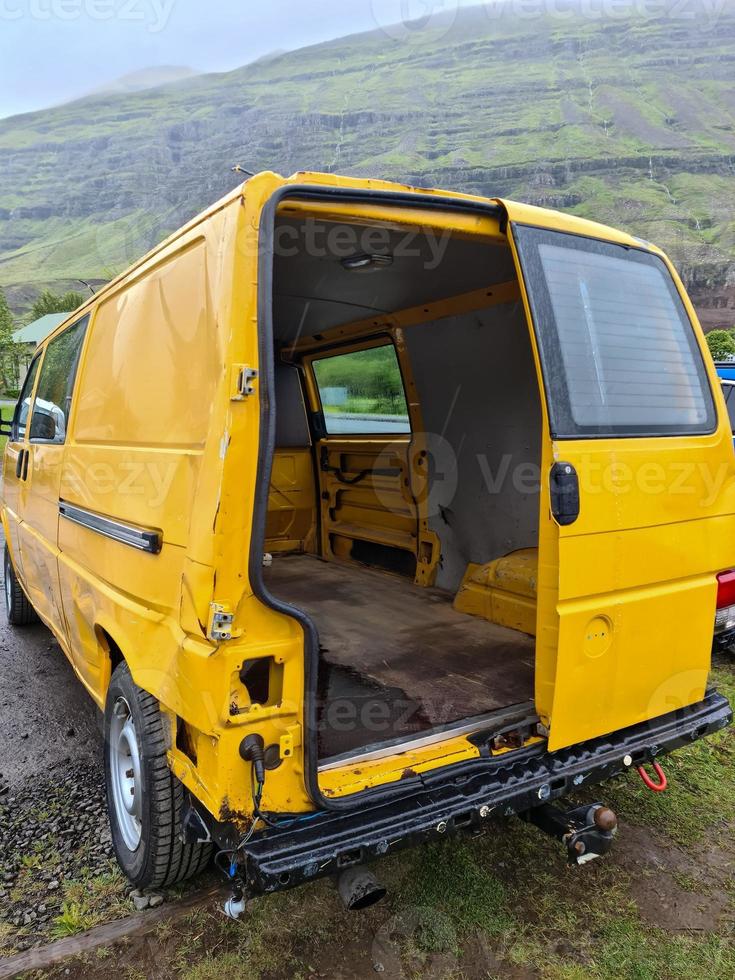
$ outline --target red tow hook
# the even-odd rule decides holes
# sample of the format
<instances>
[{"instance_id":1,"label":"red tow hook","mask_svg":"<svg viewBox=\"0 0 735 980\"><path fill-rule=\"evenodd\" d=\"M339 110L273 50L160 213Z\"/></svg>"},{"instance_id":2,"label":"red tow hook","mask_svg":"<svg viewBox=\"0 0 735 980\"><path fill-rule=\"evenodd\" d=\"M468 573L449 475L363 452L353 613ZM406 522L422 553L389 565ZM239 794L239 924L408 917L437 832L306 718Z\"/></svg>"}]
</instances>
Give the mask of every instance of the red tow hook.
<instances>
[{"instance_id":1,"label":"red tow hook","mask_svg":"<svg viewBox=\"0 0 735 980\"><path fill-rule=\"evenodd\" d=\"M637 770L642 780L648 789L654 792L663 792L667 789L668 783L667 778L660 764L654 761L652 764L657 777L658 777L658 783L654 782L648 774L643 766L639 766Z\"/></svg>"}]
</instances>

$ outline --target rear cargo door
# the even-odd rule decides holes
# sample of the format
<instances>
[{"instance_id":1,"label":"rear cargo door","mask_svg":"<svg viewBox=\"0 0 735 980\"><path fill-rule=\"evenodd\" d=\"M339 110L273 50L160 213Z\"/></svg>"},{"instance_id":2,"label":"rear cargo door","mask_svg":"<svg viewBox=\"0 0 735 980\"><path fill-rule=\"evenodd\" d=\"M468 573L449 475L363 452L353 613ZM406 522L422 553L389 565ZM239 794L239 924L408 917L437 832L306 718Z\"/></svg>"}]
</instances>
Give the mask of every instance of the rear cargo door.
<instances>
[{"instance_id":1,"label":"rear cargo door","mask_svg":"<svg viewBox=\"0 0 735 980\"><path fill-rule=\"evenodd\" d=\"M537 707L549 730L550 749L558 749L653 718L703 699L709 671L716 598L716 573L735 564L735 462L726 411L713 366L706 361L701 331L664 258L648 249L515 222L510 226L522 271L545 392L548 430L542 472L537 671Z\"/></svg>"}]
</instances>

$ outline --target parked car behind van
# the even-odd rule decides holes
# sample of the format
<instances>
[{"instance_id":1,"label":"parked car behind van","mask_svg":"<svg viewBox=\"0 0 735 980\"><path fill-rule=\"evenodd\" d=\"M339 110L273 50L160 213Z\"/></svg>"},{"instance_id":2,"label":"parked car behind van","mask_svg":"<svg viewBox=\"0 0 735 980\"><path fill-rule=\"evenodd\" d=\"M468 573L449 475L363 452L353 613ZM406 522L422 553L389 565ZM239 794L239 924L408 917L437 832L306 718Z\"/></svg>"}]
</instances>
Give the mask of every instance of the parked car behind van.
<instances>
[{"instance_id":1,"label":"parked car behind van","mask_svg":"<svg viewBox=\"0 0 735 980\"><path fill-rule=\"evenodd\" d=\"M731 360L717 361L716 366L717 372L719 377L724 380L735 381L735 359Z\"/></svg>"},{"instance_id":2,"label":"parked car behind van","mask_svg":"<svg viewBox=\"0 0 735 980\"><path fill-rule=\"evenodd\" d=\"M735 444L735 380L723 379L721 383L730 422L731 430L732 430ZM718 374L720 374L719 367Z\"/></svg>"},{"instance_id":3,"label":"parked car behind van","mask_svg":"<svg viewBox=\"0 0 735 980\"><path fill-rule=\"evenodd\" d=\"M691 303L667 257L653 246L593 222L525 205L330 175L263 173L216 203L94 296L41 344L27 375L5 453L2 509L8 617L18 627L38 616L51 629L104 717L106 778L113 843L120 866L138 887L162 887L198 872L214 850L241 898L340 872L346 904L364 906L381 893L356 867L400 847L483 827L496 815L520 813L564 842L572 862L583 863L608 849L616 819L601 803L562 811L552 801L631 769L658 766L666 753L728 725L732 712L709 678L713 625L718 607L735 604L735 458L725 401Z\"/></svg>"}]
</instances>

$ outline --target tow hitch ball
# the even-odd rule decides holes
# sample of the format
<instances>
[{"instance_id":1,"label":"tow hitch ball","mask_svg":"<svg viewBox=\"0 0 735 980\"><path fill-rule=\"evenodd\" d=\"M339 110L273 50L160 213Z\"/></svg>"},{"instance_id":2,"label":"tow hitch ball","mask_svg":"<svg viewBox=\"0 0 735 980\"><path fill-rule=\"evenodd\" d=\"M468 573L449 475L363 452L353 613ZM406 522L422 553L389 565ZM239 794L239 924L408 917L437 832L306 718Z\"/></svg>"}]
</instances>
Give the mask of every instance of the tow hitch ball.
<instances>
[{"instance_id":1,"label":"tow hitch ball","mask_svg":"<svg viewBox=\"0 0 735 980\"><path fill-rule=\"evenodd\" d=\"M521 814L522 818L534 824L545 833L563 843L566 847L570 864L582 865L605 854L610 850L618 825L617 817L612 810L599 803L582 806L563 811L550 804L543 804Z\"/></svg>"}]
</instances>

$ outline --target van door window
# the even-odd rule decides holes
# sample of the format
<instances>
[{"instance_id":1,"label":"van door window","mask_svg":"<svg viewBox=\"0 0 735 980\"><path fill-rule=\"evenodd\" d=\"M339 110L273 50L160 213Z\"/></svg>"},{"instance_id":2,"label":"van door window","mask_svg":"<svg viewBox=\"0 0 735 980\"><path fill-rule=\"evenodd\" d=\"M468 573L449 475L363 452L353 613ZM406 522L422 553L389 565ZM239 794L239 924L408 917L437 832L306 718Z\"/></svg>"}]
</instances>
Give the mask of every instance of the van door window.
<instances>
[{"instance_id":1,"label":"van door window","mask_svg":"<svg viewBox=\"0 0 735 980\"><path fill-rule=\"evenodd\" d=\"M411 431L406 398L395 348L390 344L358 351L324 357L312 362L320 397L326 434L371 434L386 433L405 434Z\"/></svg>"},{"instance_id":2,"label":"van door window","mask_svg":"<svg viewBox=\"0 0 735 980\"><path fill-rule=\"evenodd\" d=\"M15 409L12 427L11 441L17 442L23 440L25 436L34 384L41 358L40 353L32 361L28 371Z\"/></svg>"},{"instance_id":3,"label":"van door window","mask_svg":"<svg viewBox=\"0 0 735 980\"><path fill-rule=\"evenodd\" d=\"M50 341L46 348L33 407L30 432L30 440L61 444L65 441L72 394L83 340L89 320L88 315Z\"/></svg>"},{"instance_id":4,"label":"van door window","mask_svg":"<svg viewBox=\"0 0 735 980\"><path fill-rule=\"evenodd\" d=\"M717 417L702 354L679 293L663 260L649 252L572 235L522 226L514 228L542 357L553 434L560 439L599 435L632 436L707 433L716 429Z\"/></svg>"}]
</instances>

